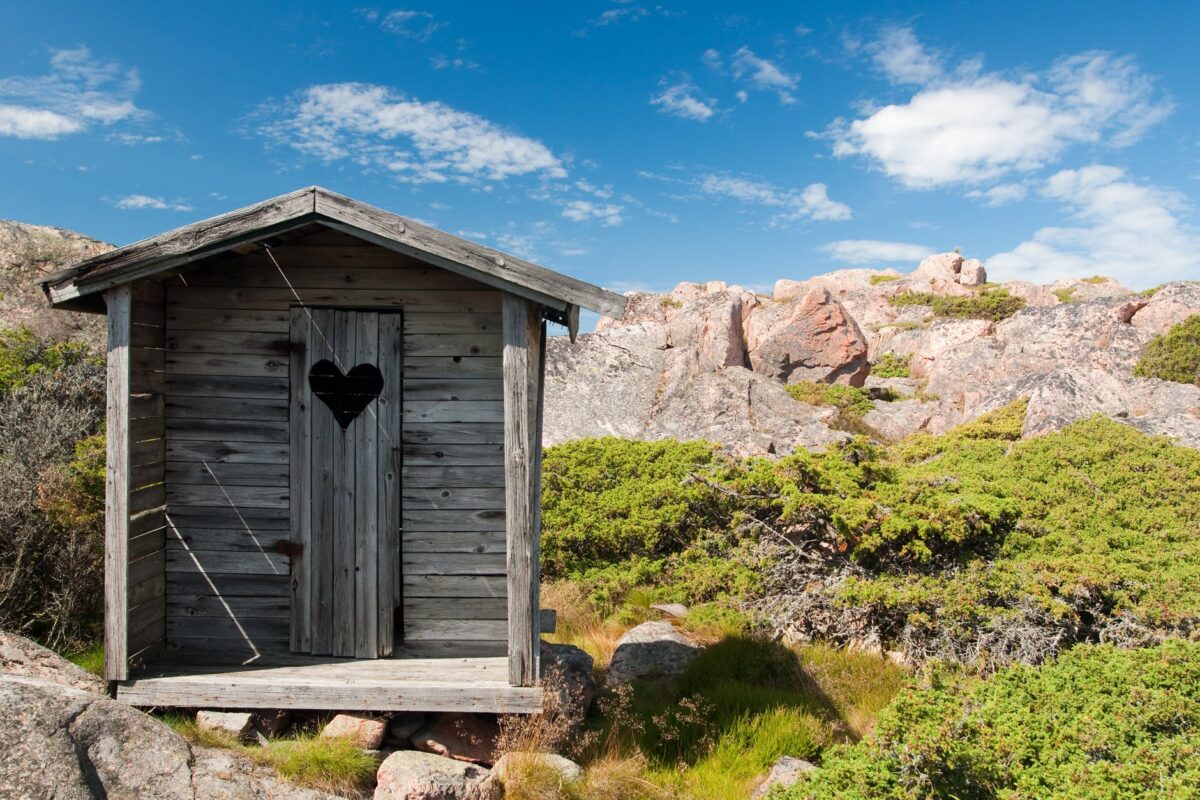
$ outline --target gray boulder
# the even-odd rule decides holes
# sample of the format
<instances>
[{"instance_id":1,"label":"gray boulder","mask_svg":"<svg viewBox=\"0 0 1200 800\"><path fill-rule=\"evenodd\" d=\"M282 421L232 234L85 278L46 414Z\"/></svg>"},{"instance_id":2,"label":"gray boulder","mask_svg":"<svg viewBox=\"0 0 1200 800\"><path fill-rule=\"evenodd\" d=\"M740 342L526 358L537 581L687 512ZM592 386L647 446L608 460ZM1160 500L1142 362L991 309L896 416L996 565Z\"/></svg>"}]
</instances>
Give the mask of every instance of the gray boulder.
<instances>
[{"instance_id":1,"label":"gray boulder","mask_svg":"<svg viewBox=\"0 0 1200 800\"><path fill-rule=\"evenodd\" d=\"M565 744L580 732L596 692L592 657L574 645L548 643L543 641L541 645L541 667L542 681L545 693L544 713L553 717L556 724L551 728L562 728L565 741L556 745Z\"/></svg>"},{"instance_id":2,"label":"gray boulder","mask_svg":"<svg viewBox=\"0 0 1200 800\"><path fill-rule=\"evenodd\" d=\"M625 683L635 679L677 675L685 671L701 650L699 645L666 621L652 621L636 626L621 637L614 652L606 678L606 685Z\"/></svg>"},{"instance_id":3,"label":"gray boulder","mask_svg":"<svg viewBox=\"0 0 1200 800\"><path fill-rule=\"evenodd\" d=\"M794 785L805 775L817 769L813 764L805 760L789 756L783 756L777 760L764 782L758 787L752 796L756 800L767 797L774 788L787 788Z\"/></svg>"},{"instance_id":4,"label":"gray boulder","mask_svg":"<svg viewBox=\"0 0 1200 800\"><path fill-rule=\"evenodd\" d=\"M377 785L374 795L375 800L492 800L500 795L498 782L488 781L489 771L477 765L421 751L398 751L388 756L380 766L377 775Z\"/></svg>"}]
</instances>

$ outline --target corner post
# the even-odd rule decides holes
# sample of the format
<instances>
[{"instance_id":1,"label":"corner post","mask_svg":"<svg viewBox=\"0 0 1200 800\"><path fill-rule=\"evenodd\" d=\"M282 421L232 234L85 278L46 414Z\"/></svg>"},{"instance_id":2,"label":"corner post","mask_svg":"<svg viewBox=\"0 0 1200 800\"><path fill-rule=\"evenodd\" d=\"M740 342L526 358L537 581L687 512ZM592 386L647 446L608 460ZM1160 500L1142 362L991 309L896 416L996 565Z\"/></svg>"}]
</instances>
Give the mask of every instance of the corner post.
<instances>
[{"instance_id":1,"label":"corner post","mask_svg":"<svg viewBox=\"0 0 1200 800\"><path fill-rule=\"evenodd\" d=\"M536 686L539 680L538 529L540 498L540 413L542 344L541 306L505 292L502 296L505 492L507 573L509 683L515 686Z\"/></svg>"},{"instance_id":2,"label":"corner post","mask_svg":"<svg viewBox=\"0 0 1200 800\"><path fill-rule=\"evenodd\" d=\"M129 439L130 351L132 300L131 284L126 283L111 288L105 294L107 309L107 366L105 512L104 570L105 588L104 640L105 644L105 678L111 682L128 678L128 639L127 634L128 590L129 474Z\"/></svg>"}]
</instances>

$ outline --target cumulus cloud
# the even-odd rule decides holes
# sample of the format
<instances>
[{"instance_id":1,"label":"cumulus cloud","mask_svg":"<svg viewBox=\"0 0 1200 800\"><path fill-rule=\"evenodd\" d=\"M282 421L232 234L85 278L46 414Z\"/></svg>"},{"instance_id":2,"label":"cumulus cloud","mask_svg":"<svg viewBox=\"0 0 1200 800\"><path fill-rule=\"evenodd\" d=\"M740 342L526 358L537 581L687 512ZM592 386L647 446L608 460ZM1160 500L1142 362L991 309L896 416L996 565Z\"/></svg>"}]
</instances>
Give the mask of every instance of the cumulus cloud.
<instances>
[{"instance_id":1,"label":"cumulus cloud","mask_svg":"<svg viewBox=\"0 0 1200 800\"><path fill-rule=\"evenodd\" d=\"M698 89L692 82L690 76L684 72L673 76L665 77L659 81L659 91L649 99L652 106L656 106L660 112L685 119L702 122L706 121L714 115L717 102L713 99L702 96Z\"/></svg>"},{"instance_id":2,"label":"cumulus cloud","mask_svg":"<svg viewBox=\"0 0 1200 800\"><path fill-rule=\"evenodd\" d=\"M787 105L795 104L796 100L792 93L798 83L798 77L786 73L776 64L755 54L750 48L743 46L734 52L731 61L731 68L734 78L746 82L758 90L774 92L782 104Z\"/></svg>"},{"instance_id":3,"label":"cumulus cloud","mask_svg":"<svg viewBox=\"0 0 1200 800\"><path fill-rule=\"evenodd\" d=\"M998 184L985 190L973 190L966 193L966 197L979 200L987 207L997 207L1024 199L1029 191L1024 184L1015 183Z\"/></svg>"},{"instance_id":4,"label":"cumulus cloud","mask_svg":"<svg viewBox=\"0 0 1200 800\"><path fill-rule=\"evenodd\" d=\"M565 205L562 216L573 221L580 222L591 220L596 220L606 227L616 226L624 223L623 206L610 203L601 203L585 200L572 200Z\"/></svg>"},{"instance_id":5,"label":"cumulus cloud","mask_svg":"<svg viewBox=\"0 0 1200 800\"><path fill-rule=\"evenodd\" d=\"M915 264L935 252L931 249L922 245L900 242L858 239L829 242L818 249L828 254L833 260L851 264L888 263L910 262Z\"/></svg>"},{"instance_id":6,"label":"cumulus cloud","mask_svg":"<svg viewBox=\"0 0 1200 800\"><path fill-rule=\"evenodd\" d=\"M1069 147L1083 143L1121 147L1133 143L1171 112L1171 101L1157 93L1150 78L1140 71L1132 59L1105 52L1091 52L1061 59L1043 74L1014 77L982 72L975 63L963 64L951 74L944 76L908 29L898 29L874 45L874 57L893 81L922 84L920 89L906 102L877 107L856 120L836 120L829 130L835 157L859 156L908 187L923 189L961 183L988 183L1011 173L1028 172L1056 162Z\"/></svg>"},{"instance_id":7,"label":"cumulus cloud","mask_svg":"<svg viewBox=\"0 0 1200 800\"><path fill-rule=\"evenodd\" d=\"M904 84L912 83L924 84L940 76L942 71L940 65L918 40L910 28L894 27L885 30L880 38L868 45L868 49L875 63L893 83Z\"/></svg>"},{"instance_id":8,"label":"cumulus cloud","mask_svg":"<svg viewBox=\"0 0 1200 800\"><path fill-rule=\"evenodd\" d=\"M50 58L50 70L47 75L0 78L0 135L26 139L54 139L84 131L94 125L107 127L121 123L148 119L150 115L136 106L133 100L142 85L136 70L123 68L118 62L95 59L86 46L53 51Z\"/></svg>"},{"instance_id":9,"label":"cumulus cloud","mask_svg":"<svg viewBox=\"0 0 1200 800\"><path fill-rule=\"evenodd\" d=\"M510 131L476 114L460 111L440 102L423 102L381 85L358 83L315 85L293 96L279 109L264 106L259 116L283 114L259 126L258 132L270 140L326 162L348 160L366 169L384 169L399 179L411 183L500 181L516 176L535 174L543 177L560 178L567 176L561 160L542 142Z\"/></svg>"},{"instance_id":10,"label":"cumulus cloud","mask_svg":"<svg viewBox=\"0 0 1200 800\"><path fill-rule=\"evenodd\" d=\"M765 181L722 173L711 173L700 176L694 183L694 188L702 194L727 197L748 204L764 206L776 210L769 219L769 225L779 226L806 219L826 221L843 221L853 216L850 207L829 197L826 184L813 183L800 190L779 188Z\"/></svg>"},{"instance_id":11,"label":"cumulus cloud","mask_svg":"<svg viewBox=\"0 0 1200 800\"><path fill-rule=\"evenodd\" d=\"M1002 280L1022 279L1042 283L1065 277L1105 273L1131 286L1143 287L1175 279L1193 278L1200 273L1200 235L1178 218L1185 201L1178 193L1133 181L1121 168L1095 164L1081 169L1060 171L1047 180L1040 191L1044 197L1060 202L1078 225L1040 228L1033 236L1010 251L996 255L987 260L988 273Z\"/></svg>"},{"instance_id":12,"label":"cumulus cloud","mask_svg":"<svg viewBox=\"0 0 1200 800\"><path fill-rule=\"evenodd\" d=\"M179 201L169 201L161 197L138 194L131 194L115 199L112 203L116 208L124 210L140 210L149 209L156 210L189 211L193 210L192 205Z\"/></svg>"}]
</instances>

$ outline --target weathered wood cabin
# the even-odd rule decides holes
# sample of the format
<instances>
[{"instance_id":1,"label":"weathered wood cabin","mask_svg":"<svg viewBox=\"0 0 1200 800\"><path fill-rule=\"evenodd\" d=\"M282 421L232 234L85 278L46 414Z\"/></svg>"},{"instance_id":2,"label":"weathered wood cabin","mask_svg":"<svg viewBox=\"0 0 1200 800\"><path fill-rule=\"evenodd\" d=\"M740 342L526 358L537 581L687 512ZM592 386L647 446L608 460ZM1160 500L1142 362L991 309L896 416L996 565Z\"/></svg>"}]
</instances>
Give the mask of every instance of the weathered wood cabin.
<instances>
[{"instance_id":1,"label":"weathered wood cabin","mask_svg":"<svg viewBox=\"0 0 1200 800\"><path fill-rule=\"evenodd\" d=\"M580 307L619 317L625 298L594 286L313 186L97 256L43 280L52 306L108 315L107 496L105 547L105 647L107 675L120 699L143 706L525 712L540 710L539 633L550 615L539 612L538 579L542 378L547 319L566 326L574 338Z\"/></svg>"}]
</instances>

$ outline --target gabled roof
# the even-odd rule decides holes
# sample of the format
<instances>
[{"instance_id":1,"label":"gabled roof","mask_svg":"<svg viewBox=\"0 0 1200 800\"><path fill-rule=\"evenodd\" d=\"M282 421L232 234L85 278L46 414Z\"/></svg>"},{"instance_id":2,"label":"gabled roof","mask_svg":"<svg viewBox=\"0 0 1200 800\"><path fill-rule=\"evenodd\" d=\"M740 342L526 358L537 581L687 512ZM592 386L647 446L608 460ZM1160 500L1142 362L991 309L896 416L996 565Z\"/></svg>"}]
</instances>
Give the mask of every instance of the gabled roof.
<instances>
[{"instance_id":1,"label":"gabled roof","mask_svg":"<svg viewBox=\"0 0 1200 800\"><path fill-rule=\"evenodd\" d=\"M580 307L620 319L626 299L613 292L324 189L312 186L155 236L81 262L39 280L52 305L87 310L104 290L311 224L318 223L534 301L564 321L576 317Z\"/></svg>"}]
</instances>

